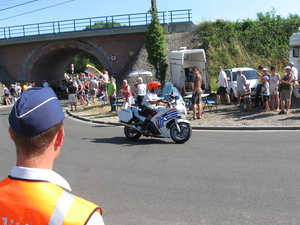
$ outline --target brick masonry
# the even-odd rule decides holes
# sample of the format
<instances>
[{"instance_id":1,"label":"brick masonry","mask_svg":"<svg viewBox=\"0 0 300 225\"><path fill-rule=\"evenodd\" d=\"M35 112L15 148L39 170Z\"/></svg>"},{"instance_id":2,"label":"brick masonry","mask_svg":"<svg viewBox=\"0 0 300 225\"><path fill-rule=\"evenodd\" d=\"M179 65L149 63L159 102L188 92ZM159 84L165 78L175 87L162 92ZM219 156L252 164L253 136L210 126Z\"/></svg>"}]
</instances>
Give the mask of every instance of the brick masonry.
<instances>
[{"instance_id":1,"label":"brick masonry","mask_svg":"<svg viewBox=\"0 0 300 225\"><path fill-rule=\"evenodd\" d=\"M154 72L152 67L147 61L147 52L144 46L145 33L135 33L131 34L107 35L102 36L78 38L50 41L44 41L0 46L0 82L7 84L17 81L22 83L35 81L37 86L41 86L43 78L49 81L54 80L62 80L65 69L73 58L77 55L86 52L90 53L97 57L104 67L108 69L111 74L115 74L119 86L131 71L141 69L145 69ZM200 45L198 32L188 32L186 33L178 33L166 35L166 47L168 53L178 49L182 46L189 48L198 48ZM110 62L110 56L114 54L118 57L117 62ZM170 71L168 68L167 77L168 81L170 78Z\"/></svg>"}]
</instances>

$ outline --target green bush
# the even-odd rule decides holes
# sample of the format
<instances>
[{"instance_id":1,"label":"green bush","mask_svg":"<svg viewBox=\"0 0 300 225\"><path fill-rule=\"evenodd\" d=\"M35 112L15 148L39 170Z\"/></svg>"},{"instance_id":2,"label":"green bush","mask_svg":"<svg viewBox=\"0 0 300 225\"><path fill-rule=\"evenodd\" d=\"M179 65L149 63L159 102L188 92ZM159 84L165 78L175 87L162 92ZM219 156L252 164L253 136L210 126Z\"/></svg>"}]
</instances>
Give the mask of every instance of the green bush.
<instances>
[{"instance_id":1,"label":"green bush","mask_svg":"<svg viewBox=\"0 0 300 225\"><path fill-rule=\"evenodd\" d=\"M216 81L218 78L217 66L222 66L223 68L242 67L250 67L257 68L260 64L269 68L272 66L276 66L278 71L282 74L284 72L283 68L287 65L289 53L289 39L292 33L296 32L300 23L300 17L296 14L290 14L287 18L277 15L274 9L270 12L264 13L257 13L257 20L254 21L249 19L246 20L233 22L221 20L214 22L207 21L199 24L199 31L201 35L202 47L206 50L208 63L208 69L212 91L217 89Z\"/></svg>"}]
</instances>

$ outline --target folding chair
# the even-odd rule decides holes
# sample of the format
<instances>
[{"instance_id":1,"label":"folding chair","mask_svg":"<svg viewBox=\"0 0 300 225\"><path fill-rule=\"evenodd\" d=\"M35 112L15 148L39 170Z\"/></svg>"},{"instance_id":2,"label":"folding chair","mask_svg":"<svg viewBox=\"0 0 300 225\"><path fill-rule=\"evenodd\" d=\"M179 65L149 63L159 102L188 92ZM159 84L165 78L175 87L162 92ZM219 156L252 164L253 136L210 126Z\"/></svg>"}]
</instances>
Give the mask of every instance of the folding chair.
<instances>
[{"instance_id":1,"label":"folding chair","mask_svg":"<svg viewBox=\"0 0 300 225\"><path fill-rule=\"evenodd\" d=\"M207 96L202 98L203 104L204 102L204 107L202 108L206 108L211 112L213 108L214 107L215 107L217 111L216 96L216 94L215 93L211 93Z\"/></svg>"},{"instance_id":2,"label":"folding chair","mask_svg":"<svg viewBox=\"0 0 300 225\"><path fill-rule=\"evenodd\" d=\"M116 112L118 112L121 108L123 105L122 103L117 103L110 105L116 107Z\"/></svg>"},{"instance_id":3,"label":"folding chair","mask_svg":"<svg viewBox=\"0 0 300 225\"><path fill-rule=\"evenodd\" d=\"M99 96L98 101L102 103L102 107L107 103L110 101L107 99L103 99L107 96L106 95L105 93L101 93L100 98Z\"/></svg>"}]
</instances>

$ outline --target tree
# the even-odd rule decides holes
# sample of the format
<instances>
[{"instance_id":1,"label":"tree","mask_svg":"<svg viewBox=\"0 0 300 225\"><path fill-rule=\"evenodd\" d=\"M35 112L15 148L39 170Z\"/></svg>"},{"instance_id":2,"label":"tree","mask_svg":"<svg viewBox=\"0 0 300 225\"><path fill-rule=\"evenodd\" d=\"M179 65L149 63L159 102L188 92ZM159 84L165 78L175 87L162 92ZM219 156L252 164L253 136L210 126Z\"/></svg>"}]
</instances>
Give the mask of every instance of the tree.
<instances>
[{"instance_id":1,"label":"tree","mask_svg":"<svg viewBox=\"0 0 300 225\"><path fill-rule=\"evenodd\" d=\"M218 85L214 86L214 81L218 79L217 66L221 65L225 68L240 67L247 66L257 68L259 65L263 65L267 67L276 66L278 72L284 72L283 68L285 67L288 61L289 51L289 39L293 32L297 32L300 22L300 17L296 14L291 14L286 18L276 14L274 9L266 13L257 12L257 20L252 20L248 19L234 22L221 20L203 22L199 24L200 40L203 42L201 47L205 49L208 61L208 72L210 76L210 82L212 86L212 90L216 90Z\"/></svg>"},{"instance_id":2,"label":"tree","mask_svg":"<svg viewBox=\"0 0 300 225\"><path fill-rule=\"evenodd\" d=\"M85 72L84 71L85 69L87 64L94 66L101 71L103 70L103 66L102 65L96 57L91 54L86 52L76 56L70 63L75 65L75 73ZM66 68L66 71L70 72L68 68Z\"/></svg>"},{"instance_id":3,"label":"tree","mask_svg":"<svg viewBox=\"0 0 300 225\"><path fill-rule=\"evenodd\" d=\"M126 26L127 25L122 25L118 22L113 22L109 21L105 22L101 21L99 22L95 22L94 25L90 26L86 26L84 29L84 30L97 29L109 28L118 27Z\"/></svg>"},{"instance_id":4,"label":"tree","mask_svg":"<svg viewBox=\"0 0 300 225\"><path fill-rule=\"evenodd\" d=\"M168 66L166 62L166 45L165 47L166 40L164 34L164 30L162 26L161 27L157 14L158 13L154 10L150 10L151 15L152 17L151 22L148 26L148 29L147 34L145 40L145 46L148 53L148 62L154 67L155 71L155 75L157 79L163 83L164 83L166 75L167 68Z\"/></svg>"}]
</instances>

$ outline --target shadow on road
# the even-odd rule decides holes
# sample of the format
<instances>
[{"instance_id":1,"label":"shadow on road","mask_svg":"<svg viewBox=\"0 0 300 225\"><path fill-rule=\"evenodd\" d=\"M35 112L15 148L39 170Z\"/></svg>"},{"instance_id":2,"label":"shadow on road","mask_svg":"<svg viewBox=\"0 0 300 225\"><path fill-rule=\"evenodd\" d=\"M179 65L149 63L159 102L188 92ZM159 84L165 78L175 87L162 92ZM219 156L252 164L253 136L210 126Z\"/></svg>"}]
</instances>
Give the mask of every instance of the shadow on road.
<instances>
[{"instance_id":1,"label":"shadow on road","mask_svg":"<svg viewBox=\"0 0 300 225\"><path fill-rule=\"evenodd\" d=\"M140 139L136 140L130 140L125 137L113 137L109 138L82 138L82 140L90 140L90 142L95 143L107 143L116 145L127 146L137 146L162 144L175 144L171 139L167 139L151 138L141 137Z\"/></svg>"}]
</instances>

